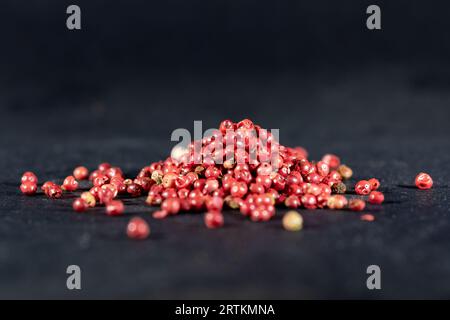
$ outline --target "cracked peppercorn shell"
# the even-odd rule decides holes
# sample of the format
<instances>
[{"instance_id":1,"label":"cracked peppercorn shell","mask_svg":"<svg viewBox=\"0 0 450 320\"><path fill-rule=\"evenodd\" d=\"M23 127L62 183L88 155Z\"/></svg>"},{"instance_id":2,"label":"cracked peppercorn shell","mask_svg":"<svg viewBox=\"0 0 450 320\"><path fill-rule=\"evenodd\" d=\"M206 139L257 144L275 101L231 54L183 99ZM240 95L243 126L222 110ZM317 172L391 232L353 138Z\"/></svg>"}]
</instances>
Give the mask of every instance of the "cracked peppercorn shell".
<instances>
[{"instance_id":1,"label":"cracked peppercorn shell","mask_svg":"<svg viewBox=\"0 0 450 320\"><path fill-rule=\"evenodd\" d=\"M332 193L341 194L345 194L346 190L347 189L345 184L341 182L337 182L339 183L334 183L331 188Z\"/></svg>"},{"instance_id":2,"label":"cracked peppercorn shell","mask_svg":"<svg viewBox=\"0 0 450 320\"><path fill-rule=\"evenodd\" d=\"M83 192L80 196L80 198L84 200L86 203L88 207L95 207L96 203L96 199L94 195L90 192Z\"/></svg>"}]
</instances>

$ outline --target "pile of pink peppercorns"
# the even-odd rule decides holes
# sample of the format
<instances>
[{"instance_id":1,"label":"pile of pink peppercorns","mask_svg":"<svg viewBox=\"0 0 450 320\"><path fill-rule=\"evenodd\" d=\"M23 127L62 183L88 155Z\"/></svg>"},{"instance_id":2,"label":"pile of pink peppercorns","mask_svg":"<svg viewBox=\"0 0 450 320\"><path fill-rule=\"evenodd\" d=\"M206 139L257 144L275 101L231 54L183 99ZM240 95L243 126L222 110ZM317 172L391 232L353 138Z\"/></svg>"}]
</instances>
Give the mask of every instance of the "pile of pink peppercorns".
<instances>
[{"instance_id":1,"label":"pile of pink peppercorns","mask_svg":"<svg viewBox=\"0 0 450 320\"><path fill-rule=\"evenodd\" d=\"M80 180L89 180L92 185L89 191L82 192L78 198L73 201L73 209L77 212L84 212L93 207L104 206L106 214L112 216L122 215L126 209L119 196L139 197L145 195L147 205L160 206L160 210L153 213L153 217L160 219L186 211L205 212L204 223L209 228L218 228L224 224L222 210L224 206L239 210L241 214L255 221L269 221L275 214L275 206L284 206L291 209L303 208L310 209L326 208L336 210L346 209L354 211L363 211L366 206L365 195L370 204L381 205L385 196L379 191L380 183L378 179L374 178L357 182L353 189L358 197L347 198L344 194L348 193L345 181L353 175L352 169L342 163L337 155L327 154L318 162L308 160L306 150L300 147L290 148L279 144L269 132L256 125L251 120L245 119L236 123L229 120L223 120L216 132L200 141L194 141L185 149L174 153L164 161L155 162L143 168L134 179L126 178L119 167L114 167L107 163L100 164L96 170L90 173L87 168L82 166L75 168L73 175L66 177L61 186L48 180L40 188L46 196L53 199L61 198L65 192L77 192ZM127 225L127 235L134 239L146 239L150 233L150 227L143 218L133 217ZM20 190L27 195L34 195L38 190L38 178L33 172L27 172L22 175ZM285 230L298 231L303 227L303 219L297 211L291 210L285 214L282 221ZM421 189L430 189L434 181L425 173L421 173L416 176L415 185ZM250 154L255 147L260 147L258 157L250 162ZM373 222L375 216L365 213L360 219ZM270 157L270 151L277 147L276 159ZM195 154L194 149L200 144L200 154ZM247 133L256 131L256 137ZM239 147L243 140L247 143Z\"/></svg>"}]
</instances>

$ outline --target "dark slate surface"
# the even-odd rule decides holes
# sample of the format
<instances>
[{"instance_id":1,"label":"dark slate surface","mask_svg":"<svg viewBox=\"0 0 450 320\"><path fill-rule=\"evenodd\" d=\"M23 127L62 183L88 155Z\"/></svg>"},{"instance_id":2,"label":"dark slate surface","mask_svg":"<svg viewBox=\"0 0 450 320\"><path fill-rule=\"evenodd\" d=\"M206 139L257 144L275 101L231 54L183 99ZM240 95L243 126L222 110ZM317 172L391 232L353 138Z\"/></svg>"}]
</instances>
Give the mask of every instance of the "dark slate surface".
<instances>
[{"instance_id":1,"label":"dark slate surface","mask_svg":"<svg viewBox=\"0 0 450 320\"><path fill-rule=\"evenodd\" d=\"M354 71L316 72L312 74L282 73L250 74L168 75L113 79L107 74L101 80L101 87L83 96L80 88L66 88L57 81L26 87L9 85L3 81L1 98L0 201L0 298L360 298L448 298L450 294L450 268L449 147L448 105L450 98L447 84L439 80L444 69L439 67L422 69L394 68L383 65ZM143 166L166 155L172 144L169 138L172 130L179 127L193 128L193 120L204 120L205 128L215 126L225 116L236 120L248 116L267 128L280 128L282 144L306 146L314 160L326 152L335 152L355 171L355 178L379 177L387 201L383 207L368 206L366 212L377 216L373 223L360 221L359 214L348 212L304 211L305 229L298 233L287 233L281 227L281 209L273 222L253 223L232 212L225 213L226 227L213 231L204 228L201 215L184 214L161 222L150 217L152 209L143 205L144 199L126 199L127 216L115 218L106 217L100 207L87 214L74 214L70 207L73 195L54 202L42 196L26 197L19 194L18 182L23 171L34 170L41 180L64 178L76 165L84 164L92 168L101 161L108 161L123 168L132 176ZM148 240L140 242L130 241L123 233L128 220L132 215L141 215L151 224L152 234ZM65 268L75 263L82 268L82 291L67 291ZM380 265L382 272L382 291L367 291L365 269L372 264ZM428 171L435 179L435 189L420 191L412 187L415 174L420 171Z\"/></svg>"}]
</instances>

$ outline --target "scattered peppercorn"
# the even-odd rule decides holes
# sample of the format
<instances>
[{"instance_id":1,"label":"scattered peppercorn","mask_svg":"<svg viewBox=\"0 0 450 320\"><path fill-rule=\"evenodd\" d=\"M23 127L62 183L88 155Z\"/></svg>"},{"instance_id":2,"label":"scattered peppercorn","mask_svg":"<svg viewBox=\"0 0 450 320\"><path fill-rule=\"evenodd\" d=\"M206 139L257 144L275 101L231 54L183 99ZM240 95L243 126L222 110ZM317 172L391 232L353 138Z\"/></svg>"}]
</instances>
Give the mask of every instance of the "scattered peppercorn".
<instances>
[{"instance_id":1,"label":"scattered peppercorn","mask_svg":"<svg viewBox=\"0 0 450 320\"><path fill-rule=\"evenodd\" d=\"M74 177L75 176L70 176L66 177L63 183L62 188L63 190L71 192L72 191L74 191L78 189L78 183Z\"/></svg>"},{"instance_id":2,"label":"scattered peppercorn","mask_svg":"<svg viewBox=\"0 0 450 320\"><path fill-rule=\"evenodd\" d=\"M372 191L369 195L369 203L374 204L380 204L384 202L384 197L383 193L382 193L378 191Z\"/></svg>"},{"instance_id":3,"label":"scattered peppercorn","mask_svg":"<svg viewBox=\"0 0 450 320\"><path fill-rule=\"evenodd\" d=\"M143 219L139 217L133 217L129 222L126 229L128 237L132 239L142 240L147 238L150 234L150 228L146 221Z\"/></svg>"},{"instance_id":4,"label":"scattered peppercorn","mask_svg":"<svg viewBox=\"0 0 450 320\"><path fill-rule=\"evenodd\" d=\"M377 190L380 186L380 182L379 180L375 178L372 178L367 181L369 182L371 186L371 190L373 191Z\"/></svg>"},{"instance_id":5,"label":"scattered peppercorn","mask_svg":"<svg viewBox=\"0 0 450 320\"><path fill-rule=\"evenodd\" d=\"M69 192L78 190L78 181L89 178L91 184L89 192L84 192L73 203L74 210L80 212L102 203L108 215L121 215L124 211L124 204L119 198L125 194L134 197L145 196L147 205L160 206L160 210L153 213L153 218L160 219L186 211L205 212L204 223L209 228L218 228L224 225L223 206L238 210L244 216L255 222L267 221L275 217L275 206L283 205L291 209L304 208L312 210L320 208L342 209L347 207L351 210L362 211L366 205L363 199L348 200L344 195L347 186L341 180L351 178L353 173L351 168L341 163L340 158L333 154L325 154L319 162L307 160L308 154L306 150L300 147L292 148L280 145L276 138L269 132L247 119L235 123L228 119L221 122L219 130L215 130L212 135L190 143L187 147L175 147L167 159L151 163L141 169L135 178L126 178L121 169L105 162L89 174L89 170L82 166L75 168L73 175L66 178L61 186L49 181L42 186L43 191L49 198L60 198L64 190ZM372 203L381 203L384 196L376 190L380 184L377 179L373 178L368 181L362 180L355 185L355 192L360 195L367 195L372 191L368 201ZM142 218L134 218L128 223L127 234L132 238L146 238L150 232L148 225ZM301 230L303 218L296 211L289 211L283 218L283 226L288 230ZM37 189L37 176L31 172L25 172L21 180L21 191L26 194L34 194ZM432 181L420 178L420 189ZM251 159L251 154L258 149L257 159ZM224 155L218 152L223 149Z\"/></svg>"},{"instance_id":6,"label":"scattered peppercorn","mask_svg":"<svg viewBox=\"0 0 450 320\"><path fill-rule=\"evenodd\" d=\"M303 227L303 217L296 211L289 211L283 216L282 223L282 224L285 230L292 231L298 231L302 229Z\"/></svg>"},{"instance_id":7,"label":"scattered peppercorn","mask_svg":"<svg viewBox=\"0 0 450 320\"><path fill-rule=\"evenodd\" d=\"M366 195L370 193L372 187L368 180L362 180L358 182L357 183L355 186L355 190L356 194L361 195Z\"/></svg>"},{"instance_id":8,"label":"scattered peppercorn","mask_svg":"<svg viewBox=\"0 0 450 320\"><path fill-rule=\"evenodd\" d=\"M83 166L78 166L80 167L75 168L73 172L73 176L74 176L76 180L86 180L89 176L89 172L87 168Z\"/></svg>"},{"instance_id":9,"label":"scattered peppercorn","mask_svg":"<svg viewBox=\"0 0 450 320\"><path fill-rule=\"evenodd\" d=\"M419 189L423 190L430 189L433 185L433 181L430 175L422 172L418 174L415 179L415 184Z\"/></svg>"},{"instance_id":10,"label":"scattered peppercorn","mask_svg":"<svg viewBox=\"0 0 450 320\"><path fill-rule=\"evenodd\" d=\"M375 217L371 214L365 214L363 215L359 218L363 221L366 221L371 222L375 220Z\"/></svg>"},{"instance_id":11,"label":"scattered peppercorn","mask_svg":"<svg viewBox=\"0 0 450 320\"><path fill-rule=\"evenodd\" d=\"M365 201L360 199L351 199L348 204L349 209L353 211L360 211L364 210L365 206Z\"/></svg>"},{"instance_id":12,"label":"scattered peppercorn","mask_svg":"<svg viewBox=\"0 0 450 320\"><path fill-rule=\"evenodd\" d=\"M88 207L87 203L81 198L76 198L78 199L75 199L72 206L73 206L74 211L79 212L85 212Z\"/></svg>"},{"instance_id":13,"label":"scattered peppercorn","mask_svg":"<svg viewBox=\"0 0 450 320\"><path fill-rule=\"evenodd\" d=\"M122 201L118 200L113 200L106 204L106 211L107 215L114 216L122 215L124 211L124 205Z\"/></svg>"}]
</instances>

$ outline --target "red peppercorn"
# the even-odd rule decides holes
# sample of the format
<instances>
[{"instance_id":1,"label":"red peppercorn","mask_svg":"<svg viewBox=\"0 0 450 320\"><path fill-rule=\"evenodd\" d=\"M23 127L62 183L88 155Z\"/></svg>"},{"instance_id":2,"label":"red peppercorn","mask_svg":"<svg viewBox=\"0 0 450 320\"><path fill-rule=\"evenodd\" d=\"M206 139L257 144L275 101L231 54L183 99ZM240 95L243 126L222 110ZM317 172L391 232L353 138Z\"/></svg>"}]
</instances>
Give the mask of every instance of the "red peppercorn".
<instances>
[{"instance_id":1,"label":"red peppercorn","mask_svg":"<svg viewBox=\"0 0 450 320\"><path fill-rule=\"evenodd\" d=\"M300 204L300 199L295 195L290 195L292 196L287 197L285 201L285 203L286 207L295 209L299 207L301 203Z\"/></svg>"},{"instance_id":2,"label":"red peppercorn","mask_svg":"<svg viewBox=\"0 0 450 320\"><path fill-rule=\"evenodd\" d=\"M338 195L333 195L328 198L327 205L330 209L334 209L338 210L342 209L348 204L348 200L344 197L346 196Z\"/></svg>"},{"instance_id":3,"label":"red peppercorn","mask_svg":"<svg viewBox=\"0 0 450 320\"><path fill-rule=\"evenodd\" d=\"M101 187L103 185L108 183L109 181L109 179L107 175L102 173L98 173L94 179L93 180L93 185L96 186Z\"/></svg>"},{"instance_id":4,"label":"red peppercorn","mask_svg":"<svg viewBox=\"0 0 450 320\"><path fill-rule=\"evenodd\" d=\"M253 183L251 184L250 185L250 191L253 193L261 194L265 192L265 189L263 185L259 183Z\"/></svg>"},{"instance_id":5,"label":"red peppercorn","mask_svg":"<svg viewBox=\"0 0 450 320\"><path fill-rule=\"evenodd\" d=\"M240 198L244 197L248 190L246 183L242 182L235 182L232 186L230 190L230 194L234 197L236 197Z\"/></svg>"},{"instance_id":6,"label":"red peppercorn","mask_svg":"<svg viewBox=\"0 0 450 320\"><path fill-rule=\"evenodd\" d=\"M315 209L317 206L317 200L315 196L310 194L306 194L301 197L301 202L306 209Z\"/></svg>"},{"instance_id":7,"label":"red peppercorn","mask_svg":"<svg viewBox=\"0 0 450 320\"><path fill-rule=\"evenodd\" d=\"M371 214L365 214L363 215L359 218L363 221L366 221L371 222L375 220L375 217Z\"/></svg>"},{"instance_id":8,"label":"red peppercorn","mask_svg":"<svg viewBox=\"0 0 450 320\"><path fill-rule=\"evenodd\" d=\"M214 196L212 197L207 197L205 201L206 209L211 212L221 212L223 207L223 202L224 202L222 197Z\"/></svg>"},{"instance_id":9,"label":"red peppercorn","mask_svg":"<svg viewBox=\"0 0 450 320\"><path fill-rule=\"evenodd\" d=\"M139 185L135 183L132 183L127 186L127 192L130 196L135 197L139 197L142 193L142 189Z\"/></svg>"},{"instance_id":10,"label":"red peppercorn","mask_svg":"<svg viewBox=\"0 0 450 320\"><path fill-rule=\"evenodd\" d=\"M129 238L134 239L140 240L145 239L149 236L150 232L150 228L146 221L139 217L133 217L129 222L127 226L127 234Z\"/></svg>"},{"instance_id":11,"label":"red peppercorn","mask_svg":"<svg viewBox=\"0 0 450 320\"><path fill-rule=\"evenodd\" d=\"M322 161L329 165L331 167L329 168L335 169L339 167L340 163L340 158L333 154L327 154L323 156Z\"/></svg>"},{"instance_id":12,"label":"red peppercorn","mask_svg":"<svg viewBox=\"0 0 450 320\"><path fill-rule=\"evenodd\" d=\"M98 199L101 204L107 204L113 200L114 198L114 191L110 188L107 187L105 188L102 187L97 190L97 195Z\"/></svg>"},{"instance_id":13,"label":"red peppercorn","mask_svg":"<svg viewBox=\"0 0 450 320\"><path fill-rule=\"evenodd\" d=\"M79 185L76 179L72 176L67 176L69 177L66 177L63 183L62 188L62 189L70 192L74 191L78 189L78 185Z\"/></svg>"},{"instance_id":14,"label":"red peppercorn","mask_svg":"<svg viewBox=\"0 0 450 320\"><path fill-rule=\"evenodd\" d=\"M152 214L153 218L158 219L162 219L166 218L169 214L167 211L161 210L157 210L159 211L156 211Z\"/></svg>"},{"instance_id":15,"label":"red peppercorn","mask_svg":"<svg viewBox=\"0 0 450 320\"><path fill-rule=\"evenodd\" d=\"M25 181L20 185L20 189L23 194L28 195L34 195L37 191L37 184L34 183L29 181Z\"/></svg>"},{"instance_id":16,"label":"red peppercorn","mask_svg":"<svg viewBox=\"0 0 450 320\"><path fill-rule=\"evenodd\" d=\"M348 204L350 210L355 211L360 211L364 210L365 206L365 201L360 199L351 199Z\"/></svg>"},{"instance_id":17,"label":"red peppercorn","mask_svg":"<svg viewBox=\"0 0 450 320\"><path fill-rule=\"evenodd\" d=\"M49 186L46 192L45 192L48 197L55 199L61 198L62 196L63 191L60 186L56 185L57 184L53 184Z\"/></svg>"},{"instance_id":18,"label":"red peppercorn","mask_svg":"<svg viewBox=\"0 0 450 320\"><path fill-rule=\"evenodd\" d=\"M170 214L177 214L180 210L180 200L177 198L168 198L162 202L161 206L161 210L165 211Z\"/></svg>"},{"instance_id":19,"label":"red peppercorn","mask_svg":"<svg viewBox=\"0 0 450 320\"><path fill-rule=\"evenodd\" d=\"M358 182L357 183L355 186L355 192L359 195L366 195L370 193L372 187L368 180L362 180Z\"/></svg>"},{"instance_id":20,"label":"red peppercorn","mask_svg":"<svg viewBox=\"0 0 450 320\"><path fill-rule=\"evenodd\" d=\"M83 212L87 210L88 206L86 202L82 198L79 198L75 199L72 205L74 211L79 212Z\"/></svg>"},{"instance_id":21,"label":"red peppercorn","mask_svg":"<svg viewBox=\"0 0 450 320\"><path fill-rule=\"evenodd\" d=\"M27 182L38 185L38 179L36 175L32 172L28 171L22 175L21 180L22 184L23 183Z\"/></svg>"},{"instance_id":22,"label":"red peppercorn","mask_svg":"<svg viewBox=\"0 0 450 320\"><path fill-rule=\"evenodd\" d=\"M46 194L47 194L48 189L52 186L56 184L50 181L48 181L46 182L41 186L41 190Z\"/></svg>"},{"instance_id":23,"label":"red peppercorn","mask_svg":"<svg viewBox=\"0 0 450 320\"><path fill-rule=\"evenodd\" d=\"M372 191L369 195L369 203L374 204L380 204L384 202L384 197L383 193L382 193L378 191Z\"/></svg>"},{"instance_id":24,"label":"red peppercorn","mask_svg":"<svg viewBox=\"0 0 450 320\"><path fill-rule=\"evenodd\" d=\"M316 170L319 175L323 177L327 176L328 175L330 171L330 167L327 163L323 161L319 161L316 165Z\"/></svg>"},{"instance_id":25,"label":"red peppercorn","mask_svg":"<svg viewBox=\"0 0 450 320\"><path fill-rule=\"evenodd\" d=\"M87 168L83 166L78 166L80 167L76 167L73 172L73 176L74 176L76 180L84 180L88 178L89 174L89 172Z\"/></svg>"},{"instance_id":26,"label":"red peppercorn","mask_svg":"<svg viewBox=\"0 0 450 320\"><path fill-rule=\"evenodd\" d=\"M108 163L101 163L100 165L99 163L98 170L101 172L106 172L110 167L111 169L111 165Z\"/></svg>"},{"instance_id":27,"label":"red peppercorn","mask_svg":"<svg viewBox=\"0 0 450 320\"><path fill-rule=\"evenodd\" d=\"M428 189L430 189L433 185L433 181L431 177L431 176L426 173L421 172L421 173L418 174L415 179L415 184L418 188L423 190Z\"/></svg>"},{"instance_id":28,"label":"red peppercorn","mask_svg":"<svg viewBox=\"0 0 450 320\"><path fill-rule=\"evenodd\" d=\"M211 229L222 227L224 223L223 215L219 212L207 212L204 217L204 221L206 226Z\"/></svg>"},{"instance_id":29,"label":"red peppercorn","mask_svg":"<svg viewBox=\"0 0 450 320\"><path fill-rule=\"evenodd\" d=\"M378 189L380 186L380 182L379 180L375 178L372 178L367 181L369 182L371 186L371 190L373 191Z\"/></svg>"},{"instance_id":30,"label":"red peppercorn","mask_svg":"<svg viewBox=\"0 0 450 320\"><path fill-rule=\"evenodd\" d=\"M108 202L106 206L106 211L107 215L114 216L122 215L124 211L124 205L122 201L118 200L111 200L113 201Z\"/></svg>"}]
</instances>

